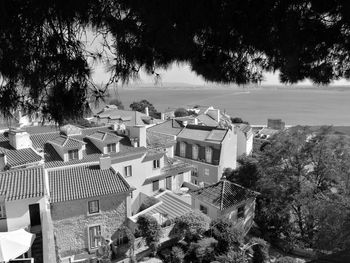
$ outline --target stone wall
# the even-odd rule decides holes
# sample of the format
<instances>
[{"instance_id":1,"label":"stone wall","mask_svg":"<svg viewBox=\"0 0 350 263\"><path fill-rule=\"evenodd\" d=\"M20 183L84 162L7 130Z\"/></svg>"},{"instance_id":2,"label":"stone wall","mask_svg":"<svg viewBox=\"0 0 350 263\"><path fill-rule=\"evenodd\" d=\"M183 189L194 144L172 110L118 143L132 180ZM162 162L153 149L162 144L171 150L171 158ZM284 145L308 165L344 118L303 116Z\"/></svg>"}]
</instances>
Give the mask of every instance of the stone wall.
<instances>
[{"instance_id":1,"label":"stone wall","mask_svg":"<svg viewBox=\"0 0 350 263\"><path fill-rule=\"evenodd\" d=\"M57 252L60 258L88 251L88 226L101 225L101 234L105 239L110 239L113 234L126 220L126 194L122 195L112 195L94 198L84 199L65 202L53 203L51 209L52 218L54 229ZM88 215L88 201L92 200L99 200L100 208L100 213L92 215Z\"/></svg>"}]
</instances>

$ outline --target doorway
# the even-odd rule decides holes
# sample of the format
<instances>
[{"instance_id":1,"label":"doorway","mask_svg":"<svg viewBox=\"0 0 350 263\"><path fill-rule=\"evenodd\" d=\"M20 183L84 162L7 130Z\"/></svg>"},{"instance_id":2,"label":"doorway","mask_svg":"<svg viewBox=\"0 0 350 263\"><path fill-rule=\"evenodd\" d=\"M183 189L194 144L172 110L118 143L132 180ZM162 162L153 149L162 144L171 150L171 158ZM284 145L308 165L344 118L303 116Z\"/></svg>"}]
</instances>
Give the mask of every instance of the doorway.
<instances>
[{"instance_id":1,"label":"doorway","mask_svg":"<svg viewBox=\"0 0 350 263\"><path fill-rule=\"evenodd\" d=\"M38 204L31 204L30 206L29 204L30 221L31 226L34 226L41 225L40 214L40 205Z\"/></svg>"}]
</instances>

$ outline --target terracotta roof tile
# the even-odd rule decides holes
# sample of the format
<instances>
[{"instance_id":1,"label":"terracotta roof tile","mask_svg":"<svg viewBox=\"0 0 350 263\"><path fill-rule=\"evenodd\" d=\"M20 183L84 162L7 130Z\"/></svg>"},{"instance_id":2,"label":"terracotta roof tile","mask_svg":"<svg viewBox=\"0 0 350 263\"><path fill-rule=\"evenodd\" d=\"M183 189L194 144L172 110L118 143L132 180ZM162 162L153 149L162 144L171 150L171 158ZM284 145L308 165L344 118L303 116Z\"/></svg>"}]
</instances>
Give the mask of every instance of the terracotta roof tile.
<instances>
[{"instance_id":1,"label":"terracotta roof tile","mask_svg":"<svg viewBox=\"0 0 350 263\"><path fill-rule=\"evenodd\" d=\"M181 131L183 128L179 122L175 120L169 120L154 126L148 128L149 131L155 132L172 135L178 135Z\"/></svg>"},{"instance_id":2,"label":"terracotta roof tile","mask_svg":"<svg viewBox=\"0 0 350 263\"><path fill-rule=\"evenodd\" d=\"M173 135L169 135L156 132L153 132L149 130L147 130L147 147L150 148L164 148L172 146L175 144L176 144L176 140L175 140Z\"/></svg>"},{"instance_id":3,"label":"terracotta roof tile","mask_svg":"<svg viewBox=\"0 0 350 263\"><path fill-rule=\"evenodd\" d=\"M112 169L101 170L97 164L93 166L77 166L70 168L57 170L48 172L51 203L62 202L101 196L121 193L129 191L131 188L119 173L115 173Z\"/></svg>"},{"instance_id":4,"label":"terracotta roof tile","mask_svg":"<svg viewBox=\"0 0 350 263\"><path fill-rule=\"evenodd\" d=\"M72 149L70 148L78 148L82 146L83 144L87 144L86 143L77 139L61 135L52 140L48 141L48 143L53 144L55 144L61 147Z\"/></svg>"},{"instance_id":5,"label":"terracotta roof tile","mask_svg":"<svg viewBox=\"0 0 350 263\"><path fill-rule=\"evenodd\" d=\"M122 137L115 135L116 134L101 131L97 131L89 135L86 136L89 138L91 138L106 142L116 142L122 139Z\"/></svg>"},{"instance_id":6,"label":"terracotta roof tile","mask_svg":"<svg viewBox=\"0 0 350 263\"><path fill-rule=\"evenodd\" d=\"M44 190L43 167L36 167L34 168L12 170L5 172L0 172L0 195L5 195L5 200L10 201L29 198L40 197L44 196Z\"/></svg>"}]
</instances>

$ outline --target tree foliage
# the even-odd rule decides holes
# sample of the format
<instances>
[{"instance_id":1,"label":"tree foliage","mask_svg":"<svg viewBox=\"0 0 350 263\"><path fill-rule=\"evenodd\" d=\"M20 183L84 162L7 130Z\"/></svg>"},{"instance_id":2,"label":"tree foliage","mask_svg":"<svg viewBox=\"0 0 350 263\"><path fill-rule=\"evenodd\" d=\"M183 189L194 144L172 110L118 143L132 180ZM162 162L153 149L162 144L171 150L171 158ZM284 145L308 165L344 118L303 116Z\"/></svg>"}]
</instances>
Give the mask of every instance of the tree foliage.
<instances>
[{"instance_id":1,"label":"tree foliage","mask_svg":"<svg viewBox=\"0 0 350 263\"><path fill-rule=\"evenodd\" d=\"M138 111L139 112L145 113L145 112L146 107L148 107L149 115L150 116L154 118L160 118L160 114L150 102L144 99L138 102L132 102L134 103L130 104L130 108L134 111Z\"/></svg>"},{"instance_id":2,"label":"tree foliage","mask_svg":"<svg viewBox=\"0 0 350 263\"><path fill-rule=\"evenodd\" d=\"M273 137L263 151L257 157L256 161L243 162L237 171L232 172L231 180L253 188L261 193L257 203L257 211L255 220L263 231L269 234L271 238L284 238L298 245L320 249L332 250L345 248L350 241L349 231L346 231L350 213L349 198L349 173L350 167L348 162L350 141L347 136L333 133L331 128L325 127L317 131L313 131L306 127L296 127L280 133Z\"/></svg>"},{"instance_id":3,"label":"tree foliage","mask_svg":"<svg viewBox=\"0 0 350 263\"><path fill-rule=\"evenodd\" d=\"M208 228L210 223L210 218L204 214L198 211L194 210L178 217L175 221L174 230L177 234L183 237L188 241L198 240Z\"/></svg>"},{"instance_id":4,"label":"tree foliage","mask_svg":"<svg viewBox=\"0 0 350 263\"><path fill-rule=\"evenodd\" d=\"M112 99L109 101L109 105L110 104L114 105L118 107L118 109L123 110L124 110L124 106L121 100L120 100L116 98Z\"/></svg>"},{"instance_id":5,"label":"tree foliage","mask_svg":"<svg viewBox=\"0 0 350 263\"><path fill-rule=\"evenodd\" d=\"M184 108L180 108L176 109L174 113L175 117L184 117L189 115L189 112Z\"/></svg>"},{"instance_id":6,"label":"tree foliage","mask_svg":"<svg viewBox=\"0 0 350 263\"><path fill-rule=\"evenodd\" d=\"M348 41L350 33L350 6L346 0L263 1L259 0L244 1L238 0L211 1L179 0L173 1L79 0L68 3L56 0L48 1L22 1L6 0L1 2L0 31L0 74L3 81L0 88L1 110L4 115L20 107L28 111L45 109L46 116L60 122L68 116L81 114L80 109L89 97L98 100L103 97L106 90L93 84L91 80L91 64L87 61L103 61L112 75L109 84L137 77L140 69L144 69L147 73L157 75L157 69L169 67L173 62L188 63L193 71L209 81L242 84L261 81L263 71L279 71L281 82L292 83L309 77L313 82L325 84L332 80L350 77L350 47ZM98 36L102 39L104 49L97 51L89 50L90 42ZM85 46L85 35L91 36ZM72 105L67 103L66 98L72 98Z\"/></svg>"},{"instance_id":7,"label":"tree foliage","mask_svg":"<svg viewBox=\"0 0 350 263\"><path fill-rule=\"evenodd\" d=\"M146 243L148 247L152 249L153 252L155 252L159 244L161 236L162 236L162 231L160 226L155 218L149 215L142 215L138 217L137 222L138 230L139 230L142 237L145 238Z\"/></svg>"}]
</instances>

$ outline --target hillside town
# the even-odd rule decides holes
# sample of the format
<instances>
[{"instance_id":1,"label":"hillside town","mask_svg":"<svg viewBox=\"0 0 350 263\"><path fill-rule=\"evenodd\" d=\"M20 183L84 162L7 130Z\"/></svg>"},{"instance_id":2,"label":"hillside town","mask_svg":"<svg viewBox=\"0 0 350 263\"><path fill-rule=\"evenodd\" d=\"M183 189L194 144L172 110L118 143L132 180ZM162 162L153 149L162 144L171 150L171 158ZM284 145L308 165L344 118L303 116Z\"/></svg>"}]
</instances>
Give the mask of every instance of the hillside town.
<instances>
[{"instance_id":1,"label":"hillside town","mask_svg":"<svg viewBox=\"0 0 350 263\"><path fill-rule=\"evenodd\" d=\"M267 125L259 126L235 119L213 106L185 109L189 114L181 116L173 112L162 113L160 120L149 116L148 106L141 112L120 109L112 103L90 113L84 125L74 123L58 126L48 123L43 125L38 117L21 116L18 112L13 119L11 127L4 127L1 134L0 177L0 232L16 234L21 229L30 235L25 250L14 252L16 260L9 254L9 262L25 262L29 259L39 262L136 262L166 250L188 236L182 231L198 231L198 236L209 230L213 239L213 229L224 222L241 231L242 236L254 236L252 230L257 228L255 221L256 200L261 193L237 183L229 178L231 171L235 171L240 167L239 158L247 158L264 147L275 134L289 129L281 119L268 119ZM151 221L160 227L148 237L140 225L142 221L150 228ZM252 259L252 252L248 252L248 247L258 243L244 243L242 252L247 250L246 260ZM201 227L188 225L187 220L198 221ZM300 260L310 254L299 252ZM269 258L276 260L276 255Z\"/></svg>"}]
</instances>

